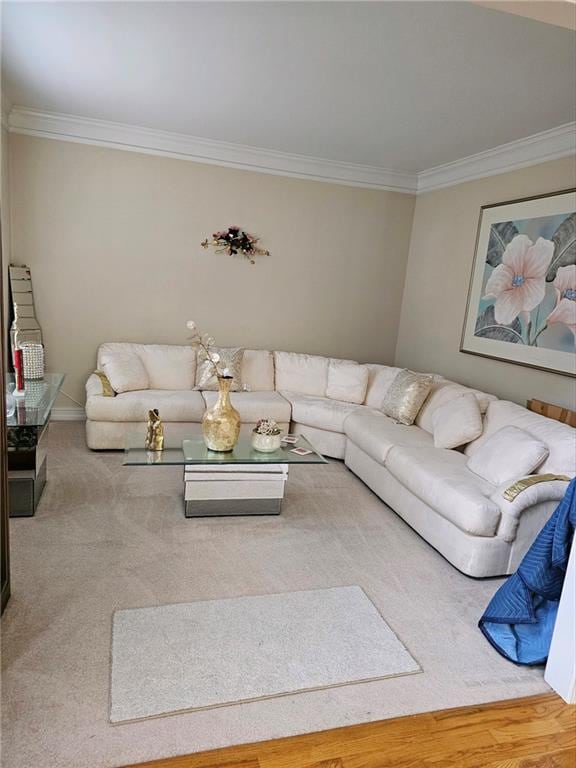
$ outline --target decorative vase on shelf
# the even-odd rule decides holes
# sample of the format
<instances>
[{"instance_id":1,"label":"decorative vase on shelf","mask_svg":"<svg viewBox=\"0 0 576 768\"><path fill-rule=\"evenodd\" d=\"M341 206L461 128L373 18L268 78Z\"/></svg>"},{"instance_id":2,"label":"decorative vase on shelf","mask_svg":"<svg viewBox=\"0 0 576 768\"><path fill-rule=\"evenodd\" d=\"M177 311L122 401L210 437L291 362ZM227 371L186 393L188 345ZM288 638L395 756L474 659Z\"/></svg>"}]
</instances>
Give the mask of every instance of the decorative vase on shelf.
<instances>
[{"instance_id":1,"label":"decorative vase on shelf","mask_svg":"<svg viewBox=\"0 0 576 768\"><path fill-rule=\"evenodd\" d=\"M215 404L206 410L202 421L204 441L209 450L222 452L231 451L237 443L240 430L241 422L239 413L231 404L229 392L233 381L233 376L217 376L218 384L218 398Z\"/></svg>"}]
</instances>

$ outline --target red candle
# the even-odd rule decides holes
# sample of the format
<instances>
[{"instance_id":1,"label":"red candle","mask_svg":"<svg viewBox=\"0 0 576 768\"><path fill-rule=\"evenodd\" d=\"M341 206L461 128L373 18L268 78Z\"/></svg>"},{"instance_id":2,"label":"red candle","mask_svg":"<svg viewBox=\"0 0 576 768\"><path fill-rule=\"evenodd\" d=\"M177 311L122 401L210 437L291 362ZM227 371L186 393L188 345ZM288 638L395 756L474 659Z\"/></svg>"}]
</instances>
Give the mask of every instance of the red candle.
<instances>
[{"instance_id":1,"label":"red candle","mask_svg":"<svg viewBox=\"0 0 576 768\"><path fill-rule=\"evenodd\" d=\"M23 363L23 358L21 349L14 349L14 365L15 369L16 391L24 391Z\"/></svg>"}]
</instances>

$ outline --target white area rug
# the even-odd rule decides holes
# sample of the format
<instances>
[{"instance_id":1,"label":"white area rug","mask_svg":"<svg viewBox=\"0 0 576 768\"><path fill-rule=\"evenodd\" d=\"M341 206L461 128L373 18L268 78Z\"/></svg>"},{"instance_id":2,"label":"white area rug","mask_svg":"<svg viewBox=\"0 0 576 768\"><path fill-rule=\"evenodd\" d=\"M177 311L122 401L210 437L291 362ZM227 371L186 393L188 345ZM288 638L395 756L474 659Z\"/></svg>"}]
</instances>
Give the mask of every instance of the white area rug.
<instances>
[{"instance_id":1,"label":"white area rug","mask_svg":"<svg viewBox=\"0 0 576 768\"><path fill-rule=\"evenodd\" d=\"M419 672L419 666L386 623L359 586L336 588L188 603L116 611L113 622L110 720L115 723L189 710L201 709Z\"/></svg>"}]
</instances>

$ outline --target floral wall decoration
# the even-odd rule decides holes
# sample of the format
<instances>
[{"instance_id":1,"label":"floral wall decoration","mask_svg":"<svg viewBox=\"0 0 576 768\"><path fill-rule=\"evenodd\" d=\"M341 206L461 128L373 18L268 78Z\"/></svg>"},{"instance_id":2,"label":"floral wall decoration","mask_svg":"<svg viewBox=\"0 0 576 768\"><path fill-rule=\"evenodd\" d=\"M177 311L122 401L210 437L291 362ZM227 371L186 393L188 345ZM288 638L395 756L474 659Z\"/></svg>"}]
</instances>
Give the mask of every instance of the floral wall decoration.
<instances>
[{"instance_id":1,"label":"floral wall decoration","mask_svg":"<svg viewBox=\"0 0 576 768\"><path fill-rule=\"evenodd\" d=\"M461 351L575 376L576 370L576 189L538 197L482 207L461 347Z\"/></svg>"},{"instance_id":2,"label":"floral wall decoration","mask_svg":"<svg viewBox=\"0 0 576 768\"><path fill-rule=\"evenodd\" d=\"M215 246L215 253L227 253L234 256L239 255L244 257L249 260L251 264L255 264L255 256L269 256L269 251L258 246L260 238L243 230L237 226L230 226L228 229L216 232L212 235L212 239L207 238L200 244L206 249L210 246Z\"/></svg>"}]
</instances>

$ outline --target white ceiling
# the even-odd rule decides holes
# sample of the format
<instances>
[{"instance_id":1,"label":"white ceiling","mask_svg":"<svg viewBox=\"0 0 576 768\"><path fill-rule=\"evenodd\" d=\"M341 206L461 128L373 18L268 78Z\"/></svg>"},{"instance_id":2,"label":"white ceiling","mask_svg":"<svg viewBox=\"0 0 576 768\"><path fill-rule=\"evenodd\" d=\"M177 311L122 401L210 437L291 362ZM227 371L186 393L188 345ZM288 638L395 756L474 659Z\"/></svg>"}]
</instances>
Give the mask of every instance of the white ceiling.
<instances>
[{"instance_id":1,"label":"white ceiling","mask_svg":"<svg viewBox=\"0 0 576 768\"><path fill-rule=\"evenodd\" d=\"M575 120L576 48L573 31L463 2L269 2L3 2L3 73L8 99L13 104L38 110L71 114L302 155L417 173Z\"/></svg>"}]
</instances>

